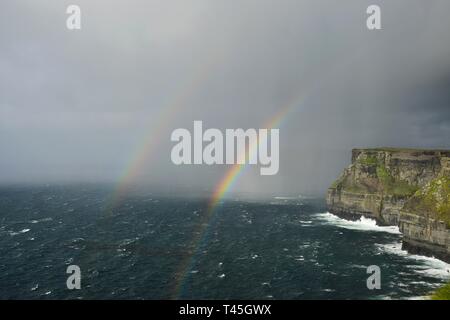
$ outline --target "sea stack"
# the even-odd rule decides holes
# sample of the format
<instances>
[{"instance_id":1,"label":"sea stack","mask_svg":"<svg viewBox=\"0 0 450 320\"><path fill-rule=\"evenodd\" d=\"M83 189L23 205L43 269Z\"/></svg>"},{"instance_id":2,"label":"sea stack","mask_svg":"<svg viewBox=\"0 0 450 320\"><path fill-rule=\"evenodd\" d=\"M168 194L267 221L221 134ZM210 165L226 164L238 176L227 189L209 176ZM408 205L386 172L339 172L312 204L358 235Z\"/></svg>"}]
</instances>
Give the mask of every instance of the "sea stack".
<instances>
[{"instance_id":1,"label":"sea stack","mask_svg":"<svg viewBox=\"0 0 450 320\"><path fill-rule=\"evenodd\" d=\"M330 212L343 218L353 220L358 219L362 216L375 219L379 225L398 225L403 235L403 248L411 252L435 257L450 262L450 150L429 150L386 148L376 148L372 149L352 149L352 162L328 190L327 203Z\"/></svg>"}]
</instances>

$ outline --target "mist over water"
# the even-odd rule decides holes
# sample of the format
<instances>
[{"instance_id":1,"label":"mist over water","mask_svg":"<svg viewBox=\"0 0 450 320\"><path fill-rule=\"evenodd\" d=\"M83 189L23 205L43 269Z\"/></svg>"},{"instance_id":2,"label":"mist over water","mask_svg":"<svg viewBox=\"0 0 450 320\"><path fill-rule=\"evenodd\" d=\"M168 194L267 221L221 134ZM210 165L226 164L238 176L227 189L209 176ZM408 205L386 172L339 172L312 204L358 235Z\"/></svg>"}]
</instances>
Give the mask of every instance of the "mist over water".
<instances>
[{"instance_id":1,"label":"mist over water","mask_svg":"<svg viewBox=\"0 0 450 320\"><path fill-rule=\"evenodd\" d=\"M409 255L400 248L401 235L393 227L377 227L372 221L348 222L327 213L322 199L317 199L281 196L270 200L239 200L231 198L224 200L208 223L201 241L192 241L201 230L208 203L207 198L164 196L149 193L127 197L122 203L111 211L105 211L111 187L90 186L80 187L21 187L0 189L0 299L18 298L41 299L69 298L118 299L198 298L209 299L403 299L416 298L427 294L450 278L449 265L435 259ZM80 265L82 275L82 289L70 291L66 287L66 267L72 264ZM366 267L377 264L381 269L382 289L371 291L366 288Z\"/></svg>"},{"instance_id":2,"label":"mist over water","mask_svg":"<svg viewBox=\"0 0 450 320\"><path fill-rule=\"evenodd\" d=\"M261 177L257 168L250 168L233 186L236 192L323 193L350 160L350 150L354 147L401 147L450 148L450 110L449 105L450 43L448 39L450 3L446 0L378 0L382 13L382 30L368 31L366 25L366 9L373 1L350 0L337 3L318 0L249 0L236 4L229 1L185 0L76 1L82 12L82 30L69 31L66 27L66 9L71 1L27 0L3 0L0 15L0 178L0 183L116 183L132 167L137 155L143 154L141 167L133 182L162 186L189 185L191 189L212 190L229 168L225 166L175 166L170 160L170 133L179 128L191 128L194 120L201 120L208 129L260 128L288 105L294 107L280 124L280 170L275 177Z\"/></svg>"}]
</instances>

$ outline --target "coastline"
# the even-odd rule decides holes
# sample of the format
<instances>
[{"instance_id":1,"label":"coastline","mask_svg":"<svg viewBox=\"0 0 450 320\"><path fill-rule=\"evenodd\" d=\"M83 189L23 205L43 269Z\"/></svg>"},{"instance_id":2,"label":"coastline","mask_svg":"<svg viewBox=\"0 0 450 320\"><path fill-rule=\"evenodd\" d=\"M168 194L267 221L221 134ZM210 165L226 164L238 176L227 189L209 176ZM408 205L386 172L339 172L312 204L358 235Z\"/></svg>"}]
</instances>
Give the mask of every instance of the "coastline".
<instances>
[{"instance_id":1,"label":"coastline","mask_svg":"<svg viewBox=\"0 0 450 320\"><path fill-rule=\"evenodd\" d=\"M409 259L422 261L425 262L431 261L435 264L441 264L443 269L449 275L445 276L442 272L442 279L445 279L446 283L444 283L438 288L432 290L427 294L406 299L421 300L450 300L450 264L443 260L433 256L414 253L404 249L403 243L391 243L393 244L381 245L377 245L383 251ZM402 234L400 230L397 226L392 226L380 225L374 218L368 218L363 215L346 215L351 218L346 220L345 216L338 215L330 212L319 214L335 224L347 229L384 232L394 234Z\"/></svg>"}]
</instances>

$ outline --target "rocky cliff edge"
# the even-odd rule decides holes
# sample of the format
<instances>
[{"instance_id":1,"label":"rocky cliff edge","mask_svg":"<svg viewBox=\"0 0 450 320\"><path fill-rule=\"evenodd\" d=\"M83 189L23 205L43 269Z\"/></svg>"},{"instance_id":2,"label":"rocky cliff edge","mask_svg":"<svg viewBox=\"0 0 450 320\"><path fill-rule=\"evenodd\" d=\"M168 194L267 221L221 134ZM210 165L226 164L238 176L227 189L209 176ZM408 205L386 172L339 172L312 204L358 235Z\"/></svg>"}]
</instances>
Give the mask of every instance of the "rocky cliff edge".
<instances>
[{"instance_id":1,"label":"rocky cliff edge","mask_svg":"<svg viewBox=\"0 0 450 320\"><path fill-rule=\"evenodd\" d=\"M330 212L344 218L354 220L363 216L375 219L379 225L398 225L403 235L403 248L412 253L417 253L437 257L450 263L450 150L423 150L407 149L380 148L376 149L353 149L352 154L352 162L328 190L327 203Z\"/></svg>"}]
</instances>

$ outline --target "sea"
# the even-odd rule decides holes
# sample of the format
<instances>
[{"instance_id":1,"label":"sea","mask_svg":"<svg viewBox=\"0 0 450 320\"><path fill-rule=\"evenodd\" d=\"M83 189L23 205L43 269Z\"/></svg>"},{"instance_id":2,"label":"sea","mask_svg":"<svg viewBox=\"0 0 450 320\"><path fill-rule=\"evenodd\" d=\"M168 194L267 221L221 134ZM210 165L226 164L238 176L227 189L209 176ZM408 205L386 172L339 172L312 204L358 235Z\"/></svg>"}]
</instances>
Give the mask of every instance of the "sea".
<instances>
[{"instance_id":1,"label":"sea","mask_svg":"<svg viewBox=\"0 0 450 320\"><path fill-rule=\"evenodd\" d=\"M397 227L379 227L372 220L346 221L328 213L323 198L277 195L263 199L249 199L231 196L223 200L212 210L208 208L209 196L188 196L177 193L144 192L124 196L119 200L111 201L112 188L108 186L69 186L0 186L0 299L290 299L423 299L438 287L450 280L450 265L434 258L409 254L401 248L402 236ZM368 289L367 282L372 273L367 271L369 266L379 266L380 289ZM80 289L69 289L67 284L74 279L68 267L74 265L79 268Z\"/></svg>"}]
</instances>

